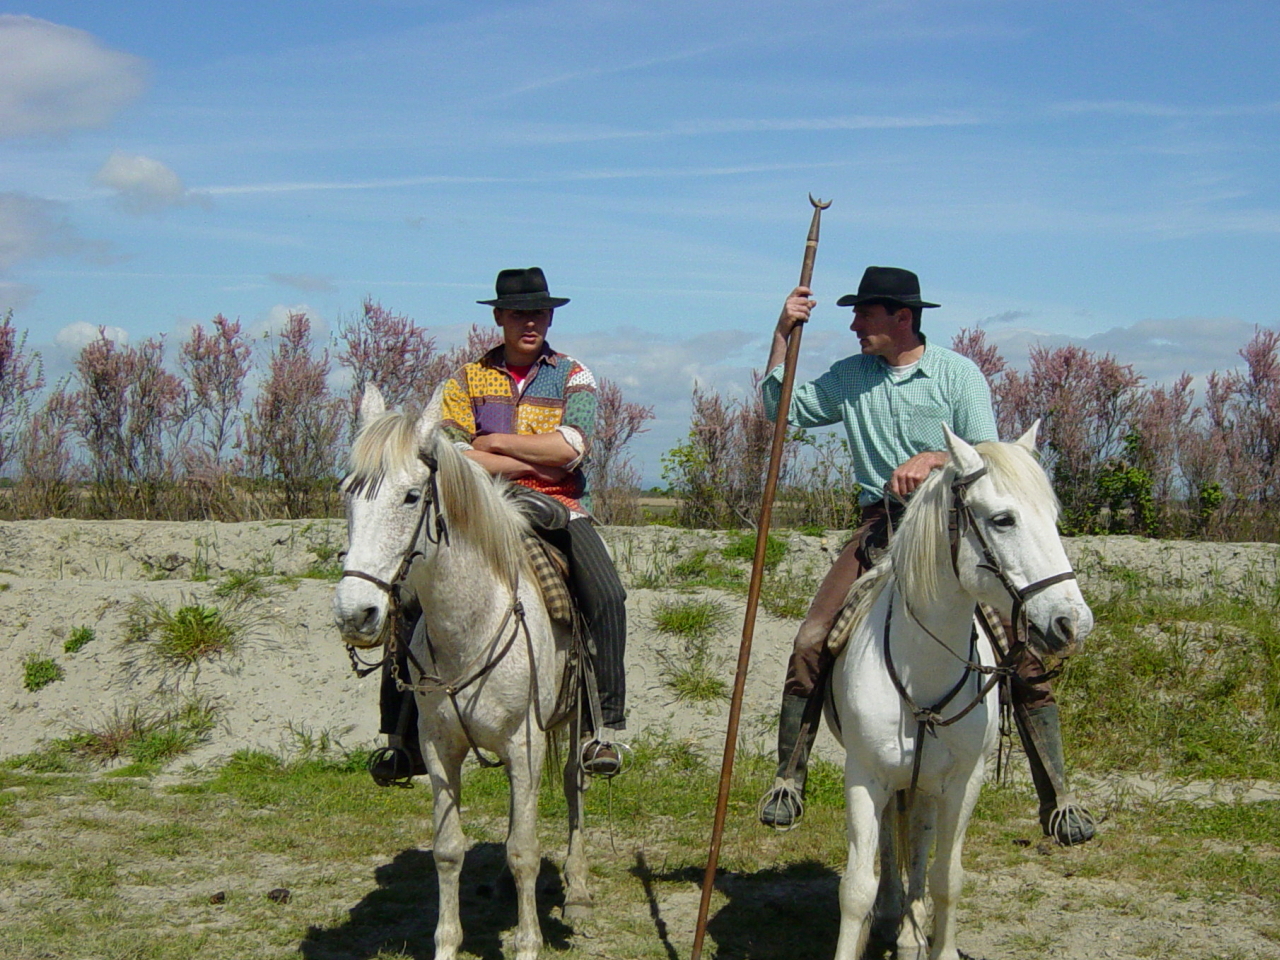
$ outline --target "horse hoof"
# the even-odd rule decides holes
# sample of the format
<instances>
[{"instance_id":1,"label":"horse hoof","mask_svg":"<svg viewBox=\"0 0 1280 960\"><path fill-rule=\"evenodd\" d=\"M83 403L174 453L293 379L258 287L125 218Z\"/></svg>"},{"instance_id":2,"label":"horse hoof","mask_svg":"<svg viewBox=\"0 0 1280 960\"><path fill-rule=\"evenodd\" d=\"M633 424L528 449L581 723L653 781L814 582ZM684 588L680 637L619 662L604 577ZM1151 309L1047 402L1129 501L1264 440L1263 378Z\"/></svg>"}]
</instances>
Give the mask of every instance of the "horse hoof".
<instances>
[{"instance_id":1,"label":"horse hoof","mask_svg":"<svg viewBox=\"0 0 1280 960\"><path fill-rule=\"evenodd\" d=\"M584 921L588 920L592 917L594 910L593 904L589 901L576 901L564 903L563 916L566 921Z\"/></svg>"}]
</instances>

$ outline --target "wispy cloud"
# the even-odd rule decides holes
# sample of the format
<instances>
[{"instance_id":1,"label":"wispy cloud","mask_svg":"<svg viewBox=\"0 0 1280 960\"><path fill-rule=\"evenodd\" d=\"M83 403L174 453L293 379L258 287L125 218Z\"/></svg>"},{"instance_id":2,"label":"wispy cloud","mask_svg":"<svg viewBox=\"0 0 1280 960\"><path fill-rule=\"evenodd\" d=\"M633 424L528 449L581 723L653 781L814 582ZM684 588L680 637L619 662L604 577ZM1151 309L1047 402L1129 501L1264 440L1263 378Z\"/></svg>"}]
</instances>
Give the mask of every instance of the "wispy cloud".
<instances>
[{"instance_id":1,"label":"wispy cloud","mask_svg":"<svg viewBox=\"0 0 1280 960\"><path fill-rule=\"evenodd\" d=\"M114 117L121 108L141 94L145 85L145 63L136 56L110 49L84 31L27 16L0 14L0 138L55 134L74 129L102 126Z\"/></svg>"},{"instance_id":2,"label":"wispy cloud","mask_svg":"<svg viewBox=\"0 0 1280 960\"><path fill-rule=\"evenodd\" d=\"M21 193L0 193L0 275L22 262L39 260L57 256L76 256L99 262L107 260L107 246L100 242L84 239L74 228L64 205L57 202Z\"/></svg>"},{"instance_id":3,"label":"wispy cloud","mask_svg":"<svg viewBox=\"0 0 1280 960\"><path fill-rule=\"evenodd\" d=\"M114 151L95 176L95 182L114 191L121 208L132 214L155 214L167 208L209 203L207 198L188 190L177 173L160 161L144 156Z\"/></svg>"},{"instance_id":4,"label":"wispy cloud","mask_svg":"<svg viewBox=\"0 0 1280 960\"><path fill-rule=\"evenodd\" d=\"M419 186L484 184L488 183L529 184L627 179L655 179L739 176L749 174L840 167L847 165L842 160L817 163L750 164L679 168L607 169L563 172L524 177L432 175L368 180L291 182L214 186L201 189L201 193L213 196L289 193L315 191L340 191L396 189Z\"/></svg>"},{"instance_id":5,"label":"wispy cloud","mask_svg":"<svg viewBox=\"0 0 1280 960\"><path fill-rule=\"evenodd\" d=\"M295 288L304 292L329 293L336 292L338 288L331 278L324 276L303 273L289 274L273 273L268 275L268 279L275 283Z\"/></svg>"},{"instance_id":6,"label":"wispy cloud","mask_svg":"<svg viewBox=\"0 0 1280 960\"><path fill-rule=\"evenodd\" d=\"M1202 106L1184 106L1172 104L1125 100L1089 101L1082 100L1059 103L1050 108L1057 112L1073 114L1103 114L1122 116L1180 119L1204 119L1280 115L1280 101L1246 104L1229 104Z\"/></svg>"}]
</instances>

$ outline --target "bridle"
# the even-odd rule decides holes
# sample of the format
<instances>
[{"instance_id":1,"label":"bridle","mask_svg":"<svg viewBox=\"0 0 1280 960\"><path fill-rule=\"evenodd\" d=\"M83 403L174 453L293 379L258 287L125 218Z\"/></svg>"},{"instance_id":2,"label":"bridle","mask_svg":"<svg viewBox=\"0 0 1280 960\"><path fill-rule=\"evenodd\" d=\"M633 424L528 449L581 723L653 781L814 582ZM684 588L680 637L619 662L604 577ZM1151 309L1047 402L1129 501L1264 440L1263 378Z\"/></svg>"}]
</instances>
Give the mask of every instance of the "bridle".
<instances>
[{"instance_id":1,"label":"bridle","mask_svg":"<svg viewBox=\"0 0 1280 960\"><path fill-rule=\"evenodd\" d=\"M893 662L890 640L893 609L893 592L889 598L883 633L886 667L896 691L917 722L917 727L910 794L913 800L918 783L925 733L937 737L937 728L949 726L961 720L980 704L996 685L1012 678L1026 648L1027 625L1025 610L1026 601L1051 586L1077 578L1071 569L1018 587L1001 564L976 518L967 498L970 487L987 474L989 468L984 464L970 473L958 476L951 482L947 524L952 571L959 581L959 546L967 533L972 532L981 546L983 560L976 567L993 573L1013 601L1011 619L1013 630L1008 649L995 667L982 664L976 658L977 628L971 633L968 658L960 657L917 618L903 598L907 612L913 621L950 654L963 662L966 668L959 680L938 702L926 707L920 706L907 691ZM989 677L972 700L955 714L944 719L941 712L960 692L974 673ZM998 626L980 605L980 622L996 650L1001 650L996 633ZM1044 675L1046 679L1056 676L1056 672Z\"/></svg>"},{"instance_id":2,"label":"bridle","mask_svg":"<svg viewBox=\"0 0 1280 960\"><path fill-rule=\"evenodd\" d=\"M355 647L348 643L348 654L356 677L363 678L382 666L391 654L395 641L394 636L402 618L402 607L399 593L395 585L403 581L414 561L424 555L416 546L424 532L429 543L448 545L449 539L447 523L439 508L439 499L437 482L438 462L434 454L419 452L419 458L428 469L428 474L420 490L420 505L413 531L399 565L390 582L360 570L344 569L339 579L350 578L361 579L374 585L388 596L388 613L378 638L372 646L381 645L384 649L384 658L374 663L361 659ZM435 515L435 523L429 525L428 518L433 511Z\"/></svg>"},{"instance_id":3,"label":"bridle","mask_svg":"<svg viewBox=\"0 0 1280 960\"><path fill-rule=\"evenodd\" d=\"M417 659L407 643L404 649L405 658L418 670L420 679L416 683L401 676L398 652L403 623L403 609L397 584L403 581L415 560L424 555L417 547L420 537L437 546L449 546L448 522L440 509L437 479L439 464L433 453L419 452L419 458L429 471L421 489L420 510L408 545L391 583L359 570L344 570L342 576L364 580L377 587L388 596L388 613L378 641L383 647L383 657L374 664L361 659L353 646L347 645L353 671L361 679L389 662L392 678L399 692L444 693L450 700L461 727L478 762L484 767L501 766L501 761L484 757L473 737L457 702L457 695L494 669L513 647L521 632L531 642L524 606L518 596L518 572L509 586L510 600L502 620L490 639L456 679L448 680L428 671ZM438 664L439 660L428 633L424 630L423 635L432 664ZM505 643L502 636L514 619L515 625ZM429 518L434 513L434 524Z\"/></svg>"}]
</instances>

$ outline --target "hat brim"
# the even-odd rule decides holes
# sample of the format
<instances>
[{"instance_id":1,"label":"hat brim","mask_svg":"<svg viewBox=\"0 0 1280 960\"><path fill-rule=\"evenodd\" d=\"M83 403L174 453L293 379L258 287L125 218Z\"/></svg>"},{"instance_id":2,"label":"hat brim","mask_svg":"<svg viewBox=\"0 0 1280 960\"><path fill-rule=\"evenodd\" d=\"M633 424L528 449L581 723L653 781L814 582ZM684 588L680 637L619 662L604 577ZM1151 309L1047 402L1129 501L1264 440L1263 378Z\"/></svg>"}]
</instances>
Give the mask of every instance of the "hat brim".
<instances>
[{"instance_id":1,"label":"hat brim","mask_svg":"<svg viewBox=\"0 0 1280 960\"><path fill-rule=\"evenodd\" d=\"M856 294L849 294L838 299L835 304L840 307L856 306L868 302L889 302L898 303L907 307L932 308L939 308L939 304L924 301L919 299L907 300L890 296L880 295L869 295L860 297Z\"/></svg>"},{"instance_id":2,"label":"hat brim","mask_svg":"<svg viewBox=\"0 0 1280 960\"><path fill-rule=\"evenodd\" d=\"M552 297L541 294L536 295L516 295L489 300L476 301L480 304L502 309L521 310L531 310L554 309L571 302L569 298Z\"/></svg>"}]
</instances>

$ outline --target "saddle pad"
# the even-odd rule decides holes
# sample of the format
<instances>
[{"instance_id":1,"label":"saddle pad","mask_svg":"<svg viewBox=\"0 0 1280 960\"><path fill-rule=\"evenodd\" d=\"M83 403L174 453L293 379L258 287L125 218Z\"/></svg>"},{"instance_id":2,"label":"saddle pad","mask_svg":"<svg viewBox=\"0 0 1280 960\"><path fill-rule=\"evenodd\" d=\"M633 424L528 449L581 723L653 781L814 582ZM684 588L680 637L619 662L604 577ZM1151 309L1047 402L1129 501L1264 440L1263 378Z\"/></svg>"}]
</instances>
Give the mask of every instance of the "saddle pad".
<instances>
[{"instance_id":1,"label":"saddle pad","mask_svg":"<svg viewBox=\"0 0 1280 960\"><path fill-rule=\"evenodd\" d=\"M524 540L526 550L537 579L548 613L553 620L562 623L571 623L573 615L573 602L567 586L568 564L561 553L540 538L527 535Z\"/></svg>"}]
</instances>

